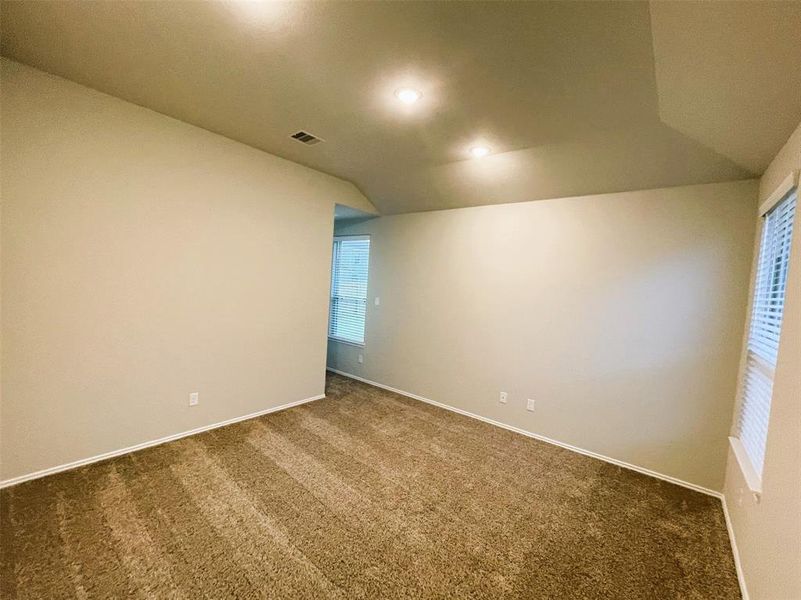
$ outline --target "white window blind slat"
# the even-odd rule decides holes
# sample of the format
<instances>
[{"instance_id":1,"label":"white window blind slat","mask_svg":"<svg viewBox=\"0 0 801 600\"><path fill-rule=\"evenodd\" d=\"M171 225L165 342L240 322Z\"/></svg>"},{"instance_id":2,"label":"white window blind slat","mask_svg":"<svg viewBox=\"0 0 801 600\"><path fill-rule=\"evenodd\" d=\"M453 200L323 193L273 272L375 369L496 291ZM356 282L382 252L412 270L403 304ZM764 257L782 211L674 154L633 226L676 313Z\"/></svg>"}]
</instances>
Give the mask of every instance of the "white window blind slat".
<instances>
[{"instance_id":1,"label":"white window blind slat","mask_svg":"<svg viewBox=\"0 0 801 600\"><path fill-rule=\"evenodd\" d=\"M333 338L359 344L364 343L370 242L369 238L352 238L343 237L334 239L332 269L331 298L328 335Z\"/></svg>"},{"instance_id":2,"label":"white window blind slat","mask_svg":"<svg viewBox=\"0 0 801 600\"><path fill-rule=\"evenodd\" d=\"M742 394L736 428L737 435L757 476L761 479L764 465L773 383L773 376L778 354L784 305L784 300L796 206L797 194L793 191L764 216L748 336L746 362L742 386Z\"/></svg>"}]
</instances>

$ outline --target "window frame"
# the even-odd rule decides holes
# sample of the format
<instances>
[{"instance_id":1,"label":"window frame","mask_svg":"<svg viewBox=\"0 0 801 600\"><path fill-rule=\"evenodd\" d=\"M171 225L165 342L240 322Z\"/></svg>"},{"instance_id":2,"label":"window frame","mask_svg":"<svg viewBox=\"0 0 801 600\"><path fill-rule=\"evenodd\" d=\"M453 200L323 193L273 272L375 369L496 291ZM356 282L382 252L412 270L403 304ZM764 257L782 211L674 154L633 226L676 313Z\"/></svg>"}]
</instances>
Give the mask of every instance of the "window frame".
<instances>
[{"instance_id":1,"label":"window frame","mask_svg":"<svg viewBox=\"0 0 801 600\"><path fill-rule=\"evenodd\" d=\"M365 348L367 325L367 316L369 304L370 260L370 254L372 250L372 243L370 234L356 234L352 235L334 235L332 242L331 271L331 276L329 294L329 313L327 321L327 340L360 348ZM370 243L368 251L368 258L367 279L365 289L365 311L362 341L360 342L346 338L331 335L331 326L332 312L335 298L334 293L335 271L337 258L336 243L343 241L358 241L361 240L366 240Z\"/></svg>"},{"instance_id":2,"label":"window frame","mask_svg":"<svg viewBox=\"0 0 801 600\"><path fill-rule=\"evenodd\" d=\"M770 404L772 403L775 366L764 364L764 360L750 350L755 298L760 284L757 280L765 235L766 217L784 201L793 195L797 198L794 218L791 223L792 233L796 234L791 241L788 252L787 280L785 282L785 298L786 296L786 282L789 278L794 243L799 243L796 238L799 233L794 231L799 220L799 201L801 194L799 188L799 171L794 171L784 180L758 209L758 225L751 277L747 320L743 342L737 388L737 401L729 441L734 455L747 485L757 500L761 497L764 473L764 462L760 471L757 469L744 443L740 438L741 432L740 427L745 397L746 377L749 367L749 359L755 358L758 366L771 381ZM766 426L768 430L765 440L764 456L767 449L767 442L770 426L770 405Z\"/></svg>"}]
</instances>

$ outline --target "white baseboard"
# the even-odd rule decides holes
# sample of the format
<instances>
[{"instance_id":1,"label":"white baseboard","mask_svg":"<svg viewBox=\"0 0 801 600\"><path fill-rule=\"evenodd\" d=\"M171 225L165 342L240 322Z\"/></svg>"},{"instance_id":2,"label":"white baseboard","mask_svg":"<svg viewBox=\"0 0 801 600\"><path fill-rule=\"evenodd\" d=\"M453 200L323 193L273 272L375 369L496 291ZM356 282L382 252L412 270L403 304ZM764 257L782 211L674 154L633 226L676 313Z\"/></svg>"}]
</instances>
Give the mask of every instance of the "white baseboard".
<instances>
[{"instance_id":1,"label":"white baseboard","mask_svg":"<svg viewBox=\"0 0 801 600\"><path fill-rule=\"evenodd\" d=\"M68 470L158 445L200 433L283 410L324 398L325 394L316 396L288 403L209 425L197 428L139 444L49 468L5 480L0 481L0 489Z\"/></svg>"},{"instance_id":2,"label":"white baseboard","mask_svg":"<svg viewBox=\"0 0 801 600\"><path fill-rule=\"evenodd\" d=\"M328 368L327 370L340 375L417 400L505 429L554 445L631 470L647 475L708 495L721 499L723 495L719 492L670 476L587 450L522 429L479 415L408 392L335 369Z\"/></svg>"},{"instance_id":3,"label":"white baseboard","mask_svg":"<svg viewBox=\"0 0 801 600\"><path fill-rule=\"evenodd\" d=\"M727 501L725 494L721 494L721 500L727 529L734 561L739 584L741 592L742 600L749 600L745 577L741 562L733 525L729 513L727 505Z\"/></svg>"}]
</instances>

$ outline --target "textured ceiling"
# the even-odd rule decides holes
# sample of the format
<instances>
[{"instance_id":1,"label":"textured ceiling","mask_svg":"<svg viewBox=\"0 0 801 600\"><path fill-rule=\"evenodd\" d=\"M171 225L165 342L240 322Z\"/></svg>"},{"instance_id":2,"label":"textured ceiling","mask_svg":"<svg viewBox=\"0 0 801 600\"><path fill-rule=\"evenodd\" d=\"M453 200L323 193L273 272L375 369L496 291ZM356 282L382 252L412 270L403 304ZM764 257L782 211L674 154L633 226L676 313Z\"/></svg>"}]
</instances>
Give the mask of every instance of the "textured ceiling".
<instances>
[{"instance_id":1,"label":"textured ceiling","mask_svg":"<svg viewBox=\"0 0 801 600\"><path fill-rule=\"evenodd\" d=\"M654 2L651 7L659 113L664 123L724 155L753 172L761 174L801 120L801 1L786 3L740 2L736 6L717 2Z\"/></svg>"},{"instance_id":2,"label":"textured ceiling","mask_svg":"<svg viewBox=\"0 0 801 600\"><path fill-rule=\"evenodd\" d=\"M559 3L153 2L2 2L2 55L348 180L356 184L384 214L739 179L759 175L801 119L801 71L798 67L801 3L715 3L712 9L688 3ZM421 89L424 99L410 108L399 104L392 92L403 84ZM466 149L478 139L491 146L495 154L479 160L467 158ZM326 140L309 148L288 137L302 128Z\"/></svg>"}]
</instances>

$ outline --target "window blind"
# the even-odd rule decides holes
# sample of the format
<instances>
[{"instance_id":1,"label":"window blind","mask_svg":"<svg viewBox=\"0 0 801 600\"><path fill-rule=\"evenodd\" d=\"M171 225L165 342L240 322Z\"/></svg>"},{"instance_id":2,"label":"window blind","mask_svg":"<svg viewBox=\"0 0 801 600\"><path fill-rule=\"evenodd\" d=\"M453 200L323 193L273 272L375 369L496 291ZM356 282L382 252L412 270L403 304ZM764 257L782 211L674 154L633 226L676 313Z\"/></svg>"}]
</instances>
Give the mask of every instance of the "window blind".
<instances>
[{"instance_id":1,"label":"window blind","mask_svg":"<svg viewBox=\"0 0 801 600\"><path fill-rule=\"evenodd\" d=\"M763 470L775 366L777 360L783 313L786 283L789 263L797 194L794 190L763 217L762 230L747 345L747 352L741 401L737 424L737 436L744 447L753 468L760 479Z\"/></svg>"},{"instance_id":2,"label":"window blind","mask_svg":"<svg viewBox=\"0 0 801 600\"><path fill-rule=\"evenodd\" d=\"M340 340L360 344L364 343L370 240L365 237L343 237L334 239L333 254L331 296L329 327L329 337Z\"/></svg>"}]
</instances>

